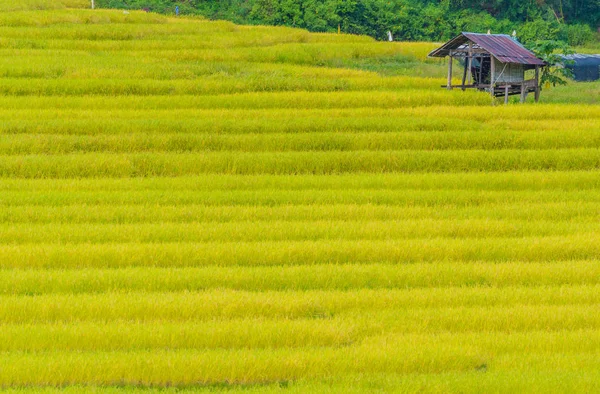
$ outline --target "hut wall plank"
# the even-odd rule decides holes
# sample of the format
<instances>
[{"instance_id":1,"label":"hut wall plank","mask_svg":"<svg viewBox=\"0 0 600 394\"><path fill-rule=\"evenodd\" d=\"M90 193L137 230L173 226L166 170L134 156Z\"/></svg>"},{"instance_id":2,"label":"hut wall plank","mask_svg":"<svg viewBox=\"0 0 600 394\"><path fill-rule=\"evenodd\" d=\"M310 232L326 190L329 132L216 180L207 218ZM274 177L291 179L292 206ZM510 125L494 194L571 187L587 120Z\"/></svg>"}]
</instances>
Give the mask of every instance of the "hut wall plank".
<instances>
[{"instance_id":1,"label":"hut wall plank","mask_svg":"<svg viewBox=\"0 0 600 394\"><path fill-rule=\"evenodd\" d=\"M501 83L508 83L523 82L525 77L525 70L524 66L520 64L508 63L503 63L498 60L494 58L495 73L494 77L494 81Z\"/></svg>"}]
</instances>

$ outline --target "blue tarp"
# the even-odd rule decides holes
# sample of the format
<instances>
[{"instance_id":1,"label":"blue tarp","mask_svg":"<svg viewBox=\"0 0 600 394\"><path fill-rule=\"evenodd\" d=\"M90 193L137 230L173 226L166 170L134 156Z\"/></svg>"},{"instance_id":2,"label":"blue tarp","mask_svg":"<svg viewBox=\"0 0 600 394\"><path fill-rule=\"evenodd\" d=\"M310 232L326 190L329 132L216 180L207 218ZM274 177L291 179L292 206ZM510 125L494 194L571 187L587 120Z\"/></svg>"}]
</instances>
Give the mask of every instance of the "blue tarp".
<instances>
[{"instance_id":1,"label":"blue tarp","mask_svg":"<svg viewBox=\"0 0 600 394\"><path fill-rule=\"evenodd\" d=\"M565 67L571 70L576 81L593 81L600 80L600 54L596 55L576 54L564 56L562 58L569 61L565 63Z\"/></svg>"}]
</instances>

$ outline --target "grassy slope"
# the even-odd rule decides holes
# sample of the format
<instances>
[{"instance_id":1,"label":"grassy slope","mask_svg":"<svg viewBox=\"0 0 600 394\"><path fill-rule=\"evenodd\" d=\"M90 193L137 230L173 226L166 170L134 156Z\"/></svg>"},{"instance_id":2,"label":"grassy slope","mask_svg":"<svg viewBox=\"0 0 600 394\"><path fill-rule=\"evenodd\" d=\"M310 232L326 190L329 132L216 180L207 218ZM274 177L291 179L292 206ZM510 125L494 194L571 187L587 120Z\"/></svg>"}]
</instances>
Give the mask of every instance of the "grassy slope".
<instances>
[{"instance_id":1,"label":"grassy slope","mask_svg":"<svg viewBox=\"0 0 600 394\"><path fill-rule=\"evenodd\" d=\"M88 2L35 0L27 3L0 2L0 27L0 324L0 385L12 392L181 392L212 391L277 392L384 391L409 392L597 392L600 339L598 237L600 145L598 104L598 83L580 84L544 91L542 105L490 107L487 94L443 90L444 63L424 59L433 43L377 43L365 37L314 34L286 28L245 27L223 22L168 18L151 14L66 9Z\"/></svg>"}]
</instances>

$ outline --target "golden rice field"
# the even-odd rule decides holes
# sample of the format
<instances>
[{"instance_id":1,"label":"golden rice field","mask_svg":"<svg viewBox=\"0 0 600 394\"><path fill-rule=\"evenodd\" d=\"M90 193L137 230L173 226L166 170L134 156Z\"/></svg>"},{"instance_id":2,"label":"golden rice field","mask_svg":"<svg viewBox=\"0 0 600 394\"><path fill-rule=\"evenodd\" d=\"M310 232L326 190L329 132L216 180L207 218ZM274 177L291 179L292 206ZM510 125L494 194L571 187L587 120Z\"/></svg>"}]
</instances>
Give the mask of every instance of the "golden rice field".
<instances>
[{"instance_id":1,"label":"golden rice field","mask_svg":"<svg viewBox=\"0 0 600 394\"><path fill-rule=\"evenodd\" d=\"M543 90L540 104L492 106L488 94L443 90L445 64L425 58L434 43L383 43L365 37L312 33L288 28L247 26L134 12L76 9L89 4L82 0L0 1L0 388L9 393L184 393L431 392L435 393L600 392L600 83L590 83Z\"/></svg>"}]
</instances>

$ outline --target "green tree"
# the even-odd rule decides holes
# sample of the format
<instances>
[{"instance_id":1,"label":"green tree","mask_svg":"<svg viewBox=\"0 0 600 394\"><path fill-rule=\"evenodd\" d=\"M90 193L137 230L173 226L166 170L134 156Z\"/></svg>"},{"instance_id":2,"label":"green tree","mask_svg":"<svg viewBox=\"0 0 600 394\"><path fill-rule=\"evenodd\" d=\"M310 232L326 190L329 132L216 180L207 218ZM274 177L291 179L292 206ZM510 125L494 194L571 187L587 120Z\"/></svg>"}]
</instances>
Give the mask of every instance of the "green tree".
<instances>
[{"instance_id":1,"label":"green tree","mask_svg":"<svg viewBox=\"0 0 600 394\"><path fill-rule=\"evenodd\" d=\"M564 40L573 45L581 45L594 39L594 31L600 24L600 0L96 0L99 7L136 9L149 8L153 11L173 14L175 5L179 5L183 14L200 14L213 19L225 19L240 23L295 26L315 31L336 31L339 24L344 33L367 34L378 39L386 39L388 30L399 40L427 40L440 41L448 39L462 31L486 32L489 28L495 33L509 33L516 28L523 43L529 43L539 40Z\"/></svg>"},{"instance_id":2,"label":"green tree","mask_svg":"<svg viewBox=\"0 0 600 394\"><path fill-rule=\"evenodd\" d=\"M538 41L553 41L558 39L560 27L557 21L548 21L541 19L536 19L536 20L523 24L518 31L518 37L521 42L525 44L529 44Z\"/></svg>"},{"instance_id":3,"label":"green tree","mask_svg":"<svg viewBox=\"0 0 600 394\"><path fill-rule=\"evenodd\" d=\"M340 18L336 12L338 4L338 0L304 0L303 5L304 25L310 30L320 32L335 31L340 22Z\"/></svg>"},{"instance_id":4,"label":"green tree","mask_svg":"<svg viewBox=\"0 0 600 394\"><path fill-rule=\"evenodd\" d=\"M252 22L259 24L265 24L276 25L280 23L281 17L280 13L279 0L256 0L249 14L249 17Z\"/></svg>"},{"instance_id":5,"label":"green tree","mask_svg":"<svg viewBox=\"0 0 600 394\"><path fill-rule=\"evenodd\" d=\"M572 72L564 66L567 61L564 60L562 56L565 55L574 54L569 45L562 41L552 40L541 40L530 44L529 49L533 51L537 57L543 60L547 65L543 68L540 82L542 87L551 85L553 86L566 84L568 78L572 78Z\"/></svg>"}]
</instances>

